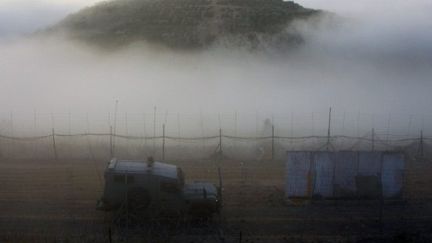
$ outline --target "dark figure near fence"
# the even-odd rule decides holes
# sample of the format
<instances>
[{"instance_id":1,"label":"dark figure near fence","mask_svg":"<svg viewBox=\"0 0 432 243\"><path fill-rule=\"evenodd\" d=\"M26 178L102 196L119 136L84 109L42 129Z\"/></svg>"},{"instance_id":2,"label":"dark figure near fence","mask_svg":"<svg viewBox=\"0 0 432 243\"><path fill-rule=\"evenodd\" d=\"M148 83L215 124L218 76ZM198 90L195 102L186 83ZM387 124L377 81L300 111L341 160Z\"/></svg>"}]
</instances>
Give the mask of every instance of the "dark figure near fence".
<instances>
[{"instance_id":1,"label":"dark figure near fence","mask_svg":"<svg viewBox=\"0 0 432 243\"><path fill-rule=\"evenodd\" d=\"M272 155L271 153L272 149L271 150L272 145L270 140L263 140L258 144L257 149L257 159L260 160L267 160L271 159ZM264 120L264 122L263 126L259 135L261 137L266 137L271 136L273 123L272 123L271 119L268 118Z\"/></svg>"}]
</instances>

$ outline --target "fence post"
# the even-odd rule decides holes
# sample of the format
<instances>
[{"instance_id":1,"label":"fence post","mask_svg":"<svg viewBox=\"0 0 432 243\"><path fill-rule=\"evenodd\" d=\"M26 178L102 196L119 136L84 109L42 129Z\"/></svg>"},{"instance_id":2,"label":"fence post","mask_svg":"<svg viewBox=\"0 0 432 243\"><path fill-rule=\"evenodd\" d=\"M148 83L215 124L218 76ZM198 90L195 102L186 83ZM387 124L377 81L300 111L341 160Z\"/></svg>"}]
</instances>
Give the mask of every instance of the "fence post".
<instances>
[{"instance_id":1,"label":"fence post","mask_svg":"<svg viewBox=\"0 0 432 243\"><path fill-rule=\"evenodd\" d=\"M238 139L237 141L238 131L237 132L238 128L238 114L237 109L234 114L234 137L236 137L236 139L234 139L233 144L235 148L235 149L239 149L237 148L238 142L237 144Z\"/></svg>"},{"instance_id":2,"label":"fence post","mask_svg":"<svg viewBox=\"0 0 432 243\"><path fill-rule=\"evenodd\" d=\"M58 156L56 147L55 134L54 128L52 128L52 134L53 148L55 160L58 160Z\"/></svg>"},{"instance_id":3,"label":"fence post","mask_svg":"<svg viewBox=\"0 0 432 243\"><path fill-rule=\"evenodd\" d=\"M115 142L116 137L115 137L117 133L117 120L118 108L119 100L116 100L115 103L114 115L113 128L111 130L112 148L112 157L115 156Z\"/></svg>"},{"instance_id":4,"label":"fence post","mask_svg":"<svg viewBox=\"0 0 432 243\"><path fill-rule=\"evenodd\" d=\"M2 137L0 136L0 158L4 157L3 156L2 151L2 146L1 145L2 145L1 141Z\"/></svg>"},{"instance_id":5,"label":"fence post","mask_svg":"<svg viewBox=\"0 0 432 243\"><path fill-rule=\"evenodd\" d=\"M144 142L144 146L143 150L147 148L147 139L146 124L146 115L147 114L143 113L143 130Z\"/></svg>"},{"instance_id":6,"label":"fence post","mask_svg":"<svg viewBox=\"0 0 432 243\"><path fill-rule=\"evenodd\" d=\"M201 135L203 137L205 137L204 121L202 110L200 110L200 119ZM202 141L202 150L205 151L206 144L206 140L204 138Z\"/></svg>"},{"instance_id":7,"label":"fence post","mask_svg":"<svg viewBox=\"0 0 432 243\"><path fill-rule=\"evenodd\" d=\"M275 138L274 134L275 128L274 130L274 126L272 123L272 138L271 151L271 155L272 161L273 161L275 157L275 153L274 138Z\"/></svg>"},{"instance_id":8,"label":"fence post","mask_svg":"<svg viewBox=\"0 0 432 243\"><path fill-rule=\"evenodd\" d=\"M12 110L10 113L10 128L11 132L10 132L12 137L14 137L15 133L14 135L14 115Z\"/></svg>"},{"instance_id":9,"label":"fence post","mask_svg":"<svg viewBox=\"0 0 432 243\"><path fill-rule=\"evenodd\" d=\"M220 127L219 132L219 155L222 159L223 153L222 138L222 130Z\"/></svg>"},{"instance_id":10,"label":"fence post","mask_svg":"<svg viewBox=\"0 0 432 243\"><path fill-rule=\"evenodd\" d=\"M327 141L326 146L328 152L330 148L330 144L331 128L331 120L332 110L331 106L329 110L328 125Z\"/></svg>"},{"instance_id":11,"label":"fence post","mask_svg":"<svg viewBox=\"0 0 432 243\"><path fill-rule=\"evenodd\" d=\"M424 157L424 141L423 134L423 130L421 130L420 135L419 151L420 156L423 157Z\"/></svg>"},{"instance_id":12,"label":"fence post","mask_svg":"<svg viewBox=\"0 0 432 243\"><path fill-rule=\"evenodd\" d=\"M162 142L162 159L164 162L165 158L165 124L163 124L163 131L162 135L163 133Z\"/></svg>"},{"instance_id":13,"label":"fence post","mask_svg":"<svg viewBox=\"0 0 432 243\"><path fill-rule=\"evenodd\" d=\"M110 135L109 133L110 137L110 156L112 159L114 154L113 151L113 145L114 147L113 140L113 128L114 127L110 126Z\"/></svg>"},{"instance_id":14,"label":"fence post","mask_svg":"<svg viewBox=\"0 0 432 243\"><path fill-rule=\"evenodd\" d=\"M158 107L154 106L153 119L153 155L155 154L156 150L156 120L157 112L157 108Z\"/></svg>"}]
</instances>

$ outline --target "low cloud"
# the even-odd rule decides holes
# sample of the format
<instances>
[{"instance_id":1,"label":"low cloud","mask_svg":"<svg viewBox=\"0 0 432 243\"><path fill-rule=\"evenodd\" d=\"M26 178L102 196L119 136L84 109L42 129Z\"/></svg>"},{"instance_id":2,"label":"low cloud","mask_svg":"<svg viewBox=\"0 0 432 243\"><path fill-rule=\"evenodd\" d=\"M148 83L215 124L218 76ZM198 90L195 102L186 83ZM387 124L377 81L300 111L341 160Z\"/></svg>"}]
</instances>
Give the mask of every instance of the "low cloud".
<instances>
[{"instance_id":1,"label":"low cloud","mask_svg":"<svg viewBox=\"0 0 432 243\"><path fill-rule=\"evenodd\" d=\"M108 53L59 37L23 38L0 42L0 87L0 101L4 115L10 111L31 113L35 109L44 113L70 111L78 113L90 112L104 114L113 110L114 101L119 100L123 112L151 112L155 105L161 110L176 113L207 111L213 113L238 111L248 113L260 112L270 114L309 113L313 111L326 111L331 105L338 112L377 114L384 124L389 113L400 114L404 117L414 116L419 127L422 119L430 119L432 97L429 93L432 88L432 33L428 31L432 20L426 13L431 5L424 1L386 1L378 3L367 1L357 2L352 8L342 1L306 1L299 1L308 7L329 9L337 16L318 23L298 23L293 27L305 36L306 43L296 50L281 54L270 52L251 52L215 46L206 51L190 53L172 51L155 47L144 43L138 43L126 48ZM37 28L29 23L28 29ZM37 22L40 27L47 22Z\"/></svg>"}]
</instances>

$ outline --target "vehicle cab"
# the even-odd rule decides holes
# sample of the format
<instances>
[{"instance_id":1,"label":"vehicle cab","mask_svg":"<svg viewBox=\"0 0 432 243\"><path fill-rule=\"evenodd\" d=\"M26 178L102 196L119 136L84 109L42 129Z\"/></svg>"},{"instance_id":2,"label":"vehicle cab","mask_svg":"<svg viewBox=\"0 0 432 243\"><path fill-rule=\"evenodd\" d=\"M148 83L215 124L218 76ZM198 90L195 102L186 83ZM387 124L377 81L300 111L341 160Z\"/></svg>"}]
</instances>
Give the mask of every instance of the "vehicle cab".
<instances>
[{"instance_id":1,"label":"vehicle cab","mask_svg":"<svg viewBox=\"0 0 432 243\"><path fill-rule=\"evenodd\" d=\"M159 162L150 161L122 160L112 159L109 163L104 174L105 184L103 195L98 204L98 209L109 211L118 209L124 204L135 204L134 206L147 209L154 208L163 208L166 210L173 210L177 211L184 208L183 192L184 184L184 178L182 170L176 166Z\"/></svg>"}]
</instances>

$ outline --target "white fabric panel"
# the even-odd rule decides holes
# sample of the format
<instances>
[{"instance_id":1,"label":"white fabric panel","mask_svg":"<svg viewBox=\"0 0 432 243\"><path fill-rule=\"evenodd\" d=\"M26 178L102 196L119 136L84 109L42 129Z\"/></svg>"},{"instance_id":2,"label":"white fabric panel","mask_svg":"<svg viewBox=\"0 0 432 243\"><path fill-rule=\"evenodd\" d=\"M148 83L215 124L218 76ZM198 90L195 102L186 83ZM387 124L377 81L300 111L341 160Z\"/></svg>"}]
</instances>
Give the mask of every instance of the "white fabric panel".
<instances>
[{"instance_id":1,"label":"white fabric panel","mask_svg":"<svg viewBox=\"0 0 432 243\"><path fill-rule=\"evenodd\" d=\"M405 165L404 156L402 153L383 153L383 171L382 176L383 196L387 198L395 197L400 196L402 190L403 184L404 169Z\"/></svg>"},{"instance_id":2,"label":"white fabric panel","mask_svg":"<svg viewBox=\"0 0 432 243\"><path fill-rule=\"evenodd\" d=\"M285 191L288 197L305 197L309 196L308 193L308 175L310 170L311 158L311 152L288 152L288 159L286 165L286 180Z\"/></svg>"},{"instance_id":3,"label":"white fabric panel","mask_svg":"<svg viewBox=\"0 0 432 243\"><path fill-rule=\"evenodd\" d=\"M357 193L356 176L377 176L381 173L382 175L380 179L382 183L384 197L388 198L400 196L403 186L403 180L405 165L405 159L403 154L399 153L365 152L352 152L288 152L288 158L286 164L286 180L285 191L288 197L308 197L312 194L328 198L331 197L347 197L356 196Z\"/></svg>"},{"instance_id":4,"label":"white fabric panel","mask_svg":"<svg viewBox=\"0 0 432 243\"><path fill-rule=\"evenodd\" d=\"M358 171L358 175L363 176L378 176L381 171L381 157L382 153L380 152L359 152L359 160Z\"/></svg>"},{"instance_id":5,"label":"white fabric panel","mask_svg":"<svg viewBox=\"0 0 432 243\"><path fill-rule=\"evenodd\" d=\"M314 154L315 170L315 180L313 194L315 195L319 195L323 197L333 197L333 184L334 164L332 158L335 153L323 152L318 152Z\"/></svg>"},{"instance_id":6,"label":"white fabric panel","mask_svg":"<svg viewBox=\"0 0 432 243\"><path fill-rule=\"evenodd\" d=\"M346 197L353 196L356 192L356 185L355 178L357 174L358 162L358 152L340 152L334 154L335 172L335 197Z\"/></svg>"}]
</instances>

